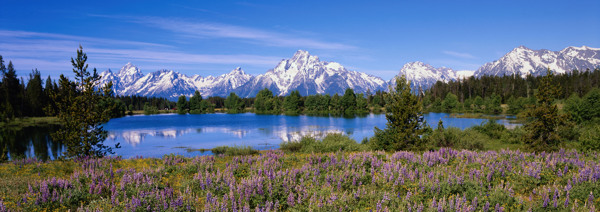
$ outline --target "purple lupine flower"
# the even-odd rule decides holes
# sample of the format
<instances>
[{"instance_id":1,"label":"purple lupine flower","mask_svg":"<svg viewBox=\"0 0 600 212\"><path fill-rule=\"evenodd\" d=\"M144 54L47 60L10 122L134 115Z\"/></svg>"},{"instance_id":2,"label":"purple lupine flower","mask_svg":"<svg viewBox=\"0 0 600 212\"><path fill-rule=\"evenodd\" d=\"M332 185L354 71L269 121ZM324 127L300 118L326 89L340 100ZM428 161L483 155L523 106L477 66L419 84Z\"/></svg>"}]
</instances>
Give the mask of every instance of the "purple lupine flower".
<instances>
[{"instance_id":1,"label":"purple lupine flower","mask_svg":"<svg viewBox=\"0 0 600 212\"><path fill-rule=\"evenodd\" d=\"M558 207L558 191L556 188L555 191L553 198L553 207L556 208Z\"/></svg>"},{"instance_id":2,"label":"purple lupine flower","mask_svg":"<svg viewBox=\"0 0 600 212\"><path fill-rule=\"evenodd\" d=\"M592 207L594 204L594 196L592 192L591 191L588 197L588 205L589 203Z\"/></svg>"},{"instance_id":3,"label":"purple lupine flower","mask_svg":"<svg viewBox=\"0 0 600 212\"><path fill-rule=\"evenodd\" d=\"M486 203L484 206L483 211L489 211L490 204L487 200Z\"/></svg>"},{"instance_id":4,"label":"purple lupine flower","mask_svg":"<svg viewBox=\"0 0 600 212\"><path fill-rule=\"evenodd\" d=\"M287 204L291 207L293 207L295 203L294 198L293 192L290 191L288 195L287 202Z\"/></svg>"},{"instance_id":5,"label":"purple lupine flower","mask_svg":"<svg viewBox=\"0 0 600 212\"><path fill-rule=\"evenodd\" d=\"M495 212L503 212L504 210L505 209L498 204L500 203L497 203L495 207Z\"/></svg>"},{"instance_id":6,"label":"purple lupine flower","mask_svg":"<svg viewBox=\"0 0 600 212\"><path fill-rule=\"evenodd\" d=\"M569 203L569 198L570 200L569 196L569 192L567 192L566 197L564 204L564 207L567 208Z\"/></svg>"}]
</instances>

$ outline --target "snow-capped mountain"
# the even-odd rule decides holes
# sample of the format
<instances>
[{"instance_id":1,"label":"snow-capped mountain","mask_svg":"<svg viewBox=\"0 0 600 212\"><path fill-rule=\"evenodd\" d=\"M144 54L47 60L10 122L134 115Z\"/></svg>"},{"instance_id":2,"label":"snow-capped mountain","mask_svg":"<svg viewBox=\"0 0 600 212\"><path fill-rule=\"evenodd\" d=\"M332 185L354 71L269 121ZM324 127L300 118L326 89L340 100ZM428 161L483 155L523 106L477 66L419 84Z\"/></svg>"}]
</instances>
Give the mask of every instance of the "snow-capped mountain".
<instances>
[{"instance_id":1,"label":"snow-capped mountain","mask_svg":"<svg viewBox=\"0 0 600 212\"><path fill-rule=\"evenodd\" d=\"M198 89L203 96L226 96L235 89L245 84L249 81L254 78L252 75L247 74L239 67L236 68L229 73L221 75L217 77L209 76L203 79L200 75L195 75L192 77L194 84Z\"/></svg>"},{"instance_id":2,"label":"snow-capped mountain","mask_svg":"<svg viewBox=\"0 0 600 212\"><path fill-rule=\"evenodd\" d=\"M317 56L312 56L306 51L299 50L291 59L282 60L276 67L263 74L255 77L246 73L239 67L226 74L215 77L211 76L204 77L197 75L189 76L170 70L161 70L143 75L139 69L130 63L126 65L116 74L108 70L101 73L101 85L113 81L115 95L136 95L162 97L174 99L181 95L191 96L197 89L204 96L227 96L231 91L243 97L254 97L261 89L268 88L276 95L283 96L297 90L303 95L324 94L343 94L346 88L352 88L357 93L365 93L369 91L384 90L388 83L380 78L363 73L348 70L338 63L334 62L321 62Z\"/></svg>"},{"instance_id":3,"label":"snow-capped mountain","mask_svg":"<svg viewBox=\"0 0 600 212\"><path fill-rule=\"evenodd\" d=\"M483 75L493 75L497 76L510 75L514 74L525 78L529 74L537 76L545 73L548 68L557 73L568 73L575 69L583 71L600 67L600 49L583 46L581 47L568 47L559 51L552 51L544 49L540 50L532 50L523 46L514 49L496 61L491 62L484 65L475 72L475 76L479 77Z\"/></svg>"},{"instance_id":4,"label":"snow-capped mountain","mask_svg":"<svg viewBox=\"0 0 600 212\"><path fill-rule=\"evenodd\" d=\"M365 93L368 91L373 91L385 89L387 83L380 78L363 73L348 70L338 63L320 61L318 57L310 55L307 51L298 50L291 59L283 60L274 68L263 74L257 76L244 85L234 91L239 95L245 97L253 97L262 89L267 88L272 91L275 95L284 96L295 90L299 91L301 95L326 94L343 94L346 88L352 88L355 93Z\"/></svg>"},{"instance_id":5,"label":"snow-capped mountain","mask_svg":"<svg viewBox=\"0 0 600 212\"><path fill-rule=\"evenodd\" d=\"M417 61L418 62L411 62L404 65L397 76L405 76L407 80L411 82L411 90L416 91L420 88L424 91L432 86L438 81L448 82L449 81L456 80L460 77L457 72L449 68L444 67L436 68L428 64ZM390 85L395 86L396 84L396 79L395 77L390 81Z\"/></svg>"},{"instance_id":6,"label":"snow-capped mountain","mask_svg":"<svg viewBox=\"0 0 600 212\"><path fill-rule=\"evenodd\" d=\"M112 81L114 94L123 96L134 95L162 97L171 99L175 99L181 95L192 96L196 90L200 91L202 96L226 96L234 89L244 84L252 78L252 76L244 73L242 69L238 67L229 73L221 75L217 77L210 76L206 77L195 75L189 77L183 74L170 70L161 70L143 75L139 69L128 62L116 75L110 69L101 73L100 86Z\"/></svg>"}]
</instances>

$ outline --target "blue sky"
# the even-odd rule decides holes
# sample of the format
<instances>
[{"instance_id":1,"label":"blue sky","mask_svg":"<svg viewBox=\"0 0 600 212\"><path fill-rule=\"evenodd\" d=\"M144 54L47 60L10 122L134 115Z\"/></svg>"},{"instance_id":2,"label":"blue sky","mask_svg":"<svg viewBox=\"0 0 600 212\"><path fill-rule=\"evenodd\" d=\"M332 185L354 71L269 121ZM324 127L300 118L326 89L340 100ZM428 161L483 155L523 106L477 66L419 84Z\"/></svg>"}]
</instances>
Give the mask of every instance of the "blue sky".
<instances>
[{"instance_id":1,"label":"blue sky","mask_svg":"<svg viewBox=\"0 0 600 212\"><path fill-rule=\"evenodd\" d=\"M0 53L6 61L12 60L19 76L26 76L35 67L45 76L50 75L54 78L61 74L72 76L70 61L80 43L88 55L90 66L102 71L109 68L116 71L129 61L146 73L162 69L171 69L185 74L220 75L240 66L248 73L256 75L275 67L280 60L289 58L299 49L307 50L324 61L336 61L351 70L364 72L390 80L406 62L421 61L437 67L444 66L459 70L474 70L483 64L497 59L514 48L523 45L533 49L559 50L569 46L583 46L600 47L600 1L365 1L178 1L43 1L3 0L0 12Z\"/></svg>"}]
</instances>

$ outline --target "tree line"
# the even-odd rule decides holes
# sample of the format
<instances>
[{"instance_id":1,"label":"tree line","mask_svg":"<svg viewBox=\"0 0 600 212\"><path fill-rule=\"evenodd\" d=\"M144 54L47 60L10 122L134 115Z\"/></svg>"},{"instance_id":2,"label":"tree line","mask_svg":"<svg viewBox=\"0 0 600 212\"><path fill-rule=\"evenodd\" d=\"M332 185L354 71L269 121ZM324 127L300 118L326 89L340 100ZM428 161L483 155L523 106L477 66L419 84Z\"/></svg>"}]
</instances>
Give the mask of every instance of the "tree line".
<instances>
[{"instance_id":1,"label":"tree line","mask_svg":"<svg viewBox=\"0 0 600 212\"><path fill-rule=\"evenodd\" d=\"M524 78L514 75L509 76L483 76L476 78L473 76L459 80L446 82L439 81L430 88L421 94L424 106L427 111L438 112L472 112L479 113L498 114L502 112L501 104L507 104L509 108L506 112L512 114L516 114L525 109L526 105L532 105L536 100L536 92L544 76L534 76L528 75ZM591 90L600 86L600 69L582 71L574 70L569 73L560 74L553 76L554 81L560 88L560 95L556 96L557 99L565 99L573 95L581 97L588 93Z\"/></svg>"},{"instance_id":2,"label":"tree line","mask_svg":"<svg viewBox=\"0 0 600 212\"><path fill-rule=\"evenodd\" d=\"M385 92L379 91L373 94L356 94L353 89L347 88L342 96L337 94L331 95L327 95L318 94L305 96L301 96L298 90L292 92L286 96L276 96L268 88L259 91L255 98L242 98L233 92L225 98L219 97L210 97L205 100L197 90L190 99L183 95L178 98L177 105L177 112L181 114L190 113L194 114L214 112L216 108L229 113L239 113L249 111L259 114L279 114L296 115L300 114L317 115L349 115L366 114L372 112L381 112L385 103L383 99Z\"/></svg>"}]
</instances>

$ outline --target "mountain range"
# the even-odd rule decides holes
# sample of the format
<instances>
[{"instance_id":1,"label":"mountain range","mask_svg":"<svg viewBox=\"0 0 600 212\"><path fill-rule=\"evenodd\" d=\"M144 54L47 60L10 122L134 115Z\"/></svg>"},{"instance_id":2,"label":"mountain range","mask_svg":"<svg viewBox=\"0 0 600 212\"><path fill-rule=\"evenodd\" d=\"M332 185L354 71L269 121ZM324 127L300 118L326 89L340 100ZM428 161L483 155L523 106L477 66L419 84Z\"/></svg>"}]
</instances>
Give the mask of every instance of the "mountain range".
<instances>
[{"instance_id":1,"label":"mountain range","mask_svg":"<svg viewBox=\"0 0 600 212\"><path fill-rule=\"evenodd\" d=\"M261 89L268 88L276 95L283 96L288 95L291 91L298 90L301 95L326 94L343 94L346 88L351 88L357 93L374 92L378 90L388 90L388 85L395 86L395 77L388 82L378 77L359 72L349 70L337 62L320 61L318 56L310 55L307 51L299 50L289 59L282 60L272 69L263 74L255 76L247 74L239 67L224 75L203 77L199 75L188 76L171 70L160 70L144 75L139 68L129 63L124 66L116 73L109 69L101 73L100 85L112 81L115 94L124 96L133 95L164 97L170 99L175 99L181 95L191 96L197 89L204 96L228 96L232 91L242 97L254 97ZM398 76L405 75L414 90L421 88L423 90L427 89L438 81L446 82L461 79L473 75L477 77L488 75L500 76L513 74L523 77L529 74L536 76L544 74L548 67L557 73L567 73L575 69L580 70L594 69L600 67L600 49L587 47L568 47L560 51L540 50L532 50L520 45L499 59L485 64L474 72L457 71L446 67L437 68L419 61L407 63L398 71Z\"/></svg>"}]
</instances>

